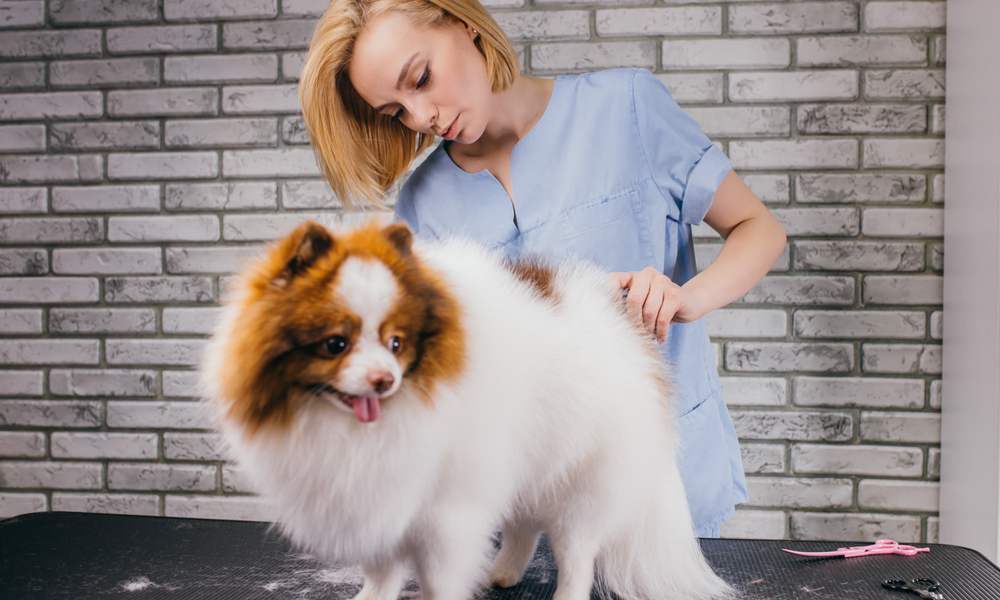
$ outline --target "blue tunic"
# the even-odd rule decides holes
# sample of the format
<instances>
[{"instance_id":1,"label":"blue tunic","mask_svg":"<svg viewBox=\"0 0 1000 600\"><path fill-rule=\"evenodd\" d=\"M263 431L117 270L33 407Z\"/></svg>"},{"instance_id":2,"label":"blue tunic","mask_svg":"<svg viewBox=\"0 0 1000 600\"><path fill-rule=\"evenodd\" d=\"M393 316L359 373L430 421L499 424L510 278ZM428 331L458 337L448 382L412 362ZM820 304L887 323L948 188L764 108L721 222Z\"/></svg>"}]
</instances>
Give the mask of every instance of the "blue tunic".
<instances>
[{"instance_id":1,"label":"blue tunic","mask_svg":"<svg viewBox=\"0 0 1000 600\"><path fill-rule=\"evenodd\" d=\"M471 174L459 168L446 151L447 141L440 143L404 182L396 202L396 218L404 220L419 237L463 236L472 238L514 257L536 253L549 257L583 257L610 271L638 271L651 264L680 286L697 273L691 230L706 214L717 187L732 168L726 155L709 141L696 122L679 108L664 85L646 69L630 68L557 76L547 108L531 129L513 148L510 171L514 202L488 169ZM680 420L681 447L680 464L696 529L700 536L718 535L718 526L734 512L734 505L748 498L737 437L722 397L715 357L703 318L691 323L671 323L661 351L673 368Z\"/></svg>"}]
</instances>

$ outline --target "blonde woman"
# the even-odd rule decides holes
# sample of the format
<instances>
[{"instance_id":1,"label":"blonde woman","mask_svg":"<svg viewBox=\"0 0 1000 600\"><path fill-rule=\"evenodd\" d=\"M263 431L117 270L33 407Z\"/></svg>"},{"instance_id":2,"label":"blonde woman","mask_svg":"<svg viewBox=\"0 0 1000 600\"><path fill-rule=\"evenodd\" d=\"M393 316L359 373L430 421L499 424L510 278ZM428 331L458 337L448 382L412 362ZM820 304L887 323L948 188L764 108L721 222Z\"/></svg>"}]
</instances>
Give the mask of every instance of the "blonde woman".
<instances>
[{"instance_id":1,"label":"blonde woman","mask_svg":"<svg viewBox=\"0 0 1000 600\"><path fill-rule=\"evenodd\" d=\"M762 278L785 247L785 230L734 172L728 159L675 103L665 86L645 69L615 69L543 79L520 74L517 56L502 30L477 0L334 0L317 25L299 88L306 124L324 176L344 203L377 203L425 149L438 144L400 189L395 212L420 236L464 235L511 255L579 256L602 265L626 292L631 315L659 339L664 359L672 363L678 397L682 443L681 467L697 534L717 538L721 524L747 496L737 436L722 398L714 351L702 316L740 297ZM717 260L697 274L690 226L704 221L726 239Z\"/></svg>"}]
</instances>

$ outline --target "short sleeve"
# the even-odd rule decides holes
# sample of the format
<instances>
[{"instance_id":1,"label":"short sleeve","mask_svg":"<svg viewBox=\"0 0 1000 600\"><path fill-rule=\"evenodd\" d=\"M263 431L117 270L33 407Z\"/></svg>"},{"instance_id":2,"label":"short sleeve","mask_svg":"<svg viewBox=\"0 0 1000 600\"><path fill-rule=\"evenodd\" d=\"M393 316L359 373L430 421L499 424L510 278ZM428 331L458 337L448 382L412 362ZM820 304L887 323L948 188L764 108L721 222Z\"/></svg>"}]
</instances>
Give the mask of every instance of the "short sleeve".
<instances>
[{"instance_id":1,"label":"short sleeve","mask_svg":"<svg viewBox=\"0 0 1000 600\"><path fill-rule=\"evenodd\" d=\"M439 236L421 220L416 209L413 187L406 182L401 187L396 199L393 222L405 222L411 230L418 238L430 239L438 239Z\"/></svg>"},{"instance_id":2,"label":"short sleeve","mask_svg":"<svg viewBox=\"0 0 1000 600\"><path fill-rule=\"evenodd\" d=\"M701 222L708 210L719 185L732 168L729 158L708 139L695 120L679 107L664 84L647 70L637 68L632 80L634 109L638 128L637 138L653 179L664 198L677 204L681 222L695 225Z\"/></svg>"}]
</instances>

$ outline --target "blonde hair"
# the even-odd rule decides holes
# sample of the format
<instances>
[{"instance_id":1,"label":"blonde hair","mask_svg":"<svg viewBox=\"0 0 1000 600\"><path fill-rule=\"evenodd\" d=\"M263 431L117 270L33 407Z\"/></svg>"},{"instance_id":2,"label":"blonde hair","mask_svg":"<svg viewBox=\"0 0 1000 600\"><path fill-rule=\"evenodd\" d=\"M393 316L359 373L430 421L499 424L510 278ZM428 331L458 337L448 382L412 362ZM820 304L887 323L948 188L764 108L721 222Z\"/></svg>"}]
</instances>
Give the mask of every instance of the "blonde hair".
<instances>
[{"instance_id":1,"label":"blonde hair","mask_svg":"<svg viewBox=\"0 0 1000 600\"><path fill-rule=\"evenodd\" d=\"M508 89L519 72L517 56L507 36L478 0L332 0L315 29L300 79L299 94L304 120L318 164L334 192L345 206L353 206L357 197L381 208L383 196L417 156L434 143L434 136L417 133L391 117L376 113L354 89L347 75L347 68L359 33L370 20L388 11L406 13L417 25L436 26L455 21L462 22L479 32L475 45L484 57L487 72L494 93Z\"/></svg>"}]
</instances>

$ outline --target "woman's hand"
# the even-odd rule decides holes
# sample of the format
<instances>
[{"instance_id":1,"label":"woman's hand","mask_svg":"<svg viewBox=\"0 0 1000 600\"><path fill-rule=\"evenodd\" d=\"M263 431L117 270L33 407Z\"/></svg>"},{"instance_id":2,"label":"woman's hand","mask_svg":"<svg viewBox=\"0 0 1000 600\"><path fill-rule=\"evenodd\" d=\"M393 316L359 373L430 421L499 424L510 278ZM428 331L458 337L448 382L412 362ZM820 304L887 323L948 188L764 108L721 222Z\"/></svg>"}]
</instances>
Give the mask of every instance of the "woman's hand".
<instances>
[{"instance_id":1,"label":"woman's hand","mask_svg":"<svg viewBox=\"0 0 1000 600\"><path fill-rule=\"evenodd\" d=\"M637 324L641 324L661 343L666 341L669 325L672 321L689 322L698 318L686 288L676 284L669 278L652 267L647 267L637 272L610 272L613 281L619 288L628 290L625 300L628 313Z\"/></svg>"}]
</instances>

